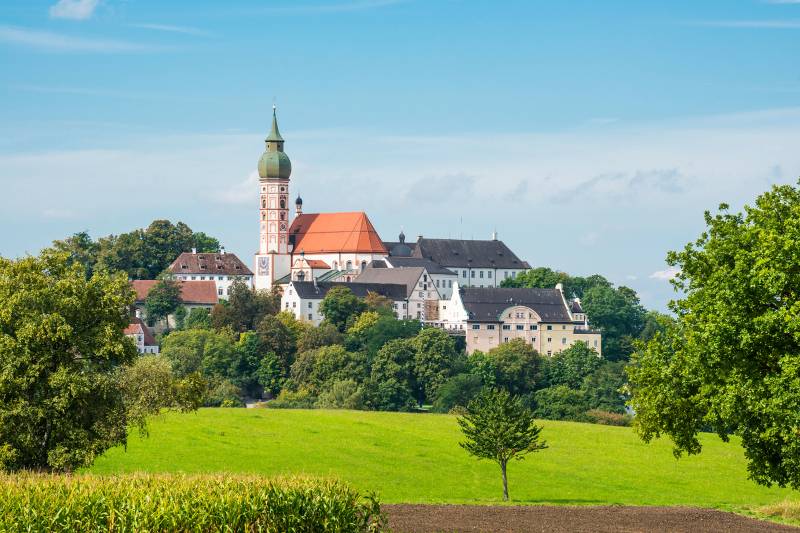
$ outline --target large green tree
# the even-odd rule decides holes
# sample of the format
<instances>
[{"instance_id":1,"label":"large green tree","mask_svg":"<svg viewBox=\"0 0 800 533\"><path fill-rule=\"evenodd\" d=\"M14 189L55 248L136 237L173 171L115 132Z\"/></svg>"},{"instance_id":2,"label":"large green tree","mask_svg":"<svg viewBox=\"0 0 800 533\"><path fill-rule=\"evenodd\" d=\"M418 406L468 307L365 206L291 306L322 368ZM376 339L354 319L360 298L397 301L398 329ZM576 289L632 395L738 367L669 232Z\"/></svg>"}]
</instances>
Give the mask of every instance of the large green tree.
<instances>
[{"instance_id":1,"label":"large green tree","mask_svg":"<svg viewBox=\"0 0 800 533\"><path fill-rule=\"evenodd\" d=\"M240 332L254 330L262 319L266 316L278 313L280 305L280 294L277 286L271 291L256 291L250 288L247 284L240 280L236 280L230 287L228 298L213 308L211 314L211 321L213 326L218 329L228 327L235 331Z\"/></svg>"},{"instance_id":2,"label":"large green tree","mask_svg":"<svg viewBox=\"0 0 800 533\"><path fill-rule=\"evenodd\" d=\"M646 442L664 433L674 441L676 454L701 452L698 433L710 427L725 441L732 435L741 436L751 478L762 484L776 483L800 489L800 334L800 189L789 186L775 186L740 213L732 213L722 204L718 214L705 213L706 231L682 250L668 253L667 261L679 272L673 283L684 296L670 305L679 322L656 336L634 356L628 372L633 395L631 403L636 412L635 425Z\"/></svg>"},{"instance_id":3,"label":"large green tree","mask_svg":"<svg viewBox=\"0 0 800 533\"><path fill-rule=\"evenodd\" d=\"M27 257L16 261L0 258L0 449L4 468L12 470L22 469L68 471L91 464L93 459L111 447L125 443L129 419L115 374L117 367L131 362L137 356L134 344L122 334L128 323L127 310L134 297L125 275L112 275L96 270L88 279L81 262L71 261L68 254L46 250L38 257Z\"/></svg>"},{"instance_id":4,"label":"large green tree","mask_svg":"<svg viewBox=\"0 0 800 533\"><path fill-rule=\"evenodd\" d=\"M414 360L413 367L417 390L417 399L421 406L426 401L432 402L436 398L439 387L453 374L457 364L459 354L456 349L454 339L443 330L436 328L425 328L411 340L411 344L414 349Z\"/></svg>"},{"instance_id":5,"label":"large green tree","mask_svg":"<svg viewBox=\"0 0 800 533\"><path fill-rule=\"evenodd\" d=\"M634 290L624 286L616 287L597 285L586 290L583 297L582 305L593 327L601 329L602 335L602 347L603 357L609 360L627 360L633 350L633 343L640 335L644 326L646 312Z\"/></svg>"},{"instance_id":6,"label":"large green tree","mask_svg":"<svg viewBox=\"0 0 800 533\"><path fill-rule=\"evenodd\" d=\"M354 295L348 287L344 286L335 286L329 290L320 303L319 310L325 318L326 321L334 325L341 332L345 332L349 321L353 320L366 309L366 305L363 300Z\"/></svg>"},{"instance_id":7,"label":"large green tree","mask_svg":"<svg viewBox=\"0 0 800 533\"><path fill-rule=\"evenodd\" d=\"M466 440L459 444L469 453L479 459L490 459L500 466L502 476L504 501L509 499L507 472L508 462L513 459L522 460L527 454L539 451L547 447L546 443L540 439L541 427L536 425L532 413L520 399L501 389L488 389L468 404L466 415L456 419Z\"/></svg>"},{"instance_id":8,"label":"large green tree","mask_svg":"<svg viewBox=\"0 0 800 533\"><path fill-rule=\"evenodd\" d=\"M145 300L145 314L148 322L152 324L159 321L167 318L170 314L175 313L182 304L181 295L181 287L179 282L169 278L165 278L160 280L150 289Z\"/></svg>"}]
</instances>

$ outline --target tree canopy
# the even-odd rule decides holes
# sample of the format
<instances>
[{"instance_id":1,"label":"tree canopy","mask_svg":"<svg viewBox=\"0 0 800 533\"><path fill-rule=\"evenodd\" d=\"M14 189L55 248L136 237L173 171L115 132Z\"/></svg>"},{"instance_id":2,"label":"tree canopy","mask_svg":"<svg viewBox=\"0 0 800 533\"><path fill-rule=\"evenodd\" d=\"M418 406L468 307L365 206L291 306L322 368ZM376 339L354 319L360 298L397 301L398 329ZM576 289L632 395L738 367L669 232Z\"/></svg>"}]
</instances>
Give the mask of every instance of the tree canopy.
<instances>
[{"instance_id":1,"label":"tree canopy","mask_svg":"<svg viewBox=\"0 0 800 533\"><path fill-rule=\"evenodd\" d=\"M635 354L628 371L633 395L631 403L637 414L635 426L646 442L665 433L675 442L675 454L700 452L699 432L711 428L725 441L733 434L741 437L751 478L762 484L774 483L800 488L800 347L800 189L788 185L774 187L740 213L731 213L724 203L717 214L705 213L706 231L682 249L668 254L667 260L679 273L672 283L684 296L670 304L678 322L655 336Z\"/></svg>"},{"instance_id":2,"label":"tree canopy","mask_svg":"<svg viewBox=\"0 0 800 533\"><path fill-rule=\"evenodd\" d=\"M68 253L45 250L39 257L28 257L14 261L0 258L0 369L0 445L3 467L11 470L26 469L66 471L88 465L108 448L125 443L129 419L115 375L115 369L134 360L137 354L134 344L122 332L128 324L127 308L135 299L125 275L95 271L88 278L82 263L71 261Z\"/></svg>"}]
</instances>

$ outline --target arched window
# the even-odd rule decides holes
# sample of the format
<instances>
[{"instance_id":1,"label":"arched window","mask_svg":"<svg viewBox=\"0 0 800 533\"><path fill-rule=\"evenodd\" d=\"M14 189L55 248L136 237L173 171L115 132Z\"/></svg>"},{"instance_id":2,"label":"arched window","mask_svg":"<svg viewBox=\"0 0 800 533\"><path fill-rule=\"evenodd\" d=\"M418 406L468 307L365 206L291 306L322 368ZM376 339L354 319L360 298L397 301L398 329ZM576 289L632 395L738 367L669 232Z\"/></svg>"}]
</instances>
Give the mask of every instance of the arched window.
<instances>
[{"instance_id":1,"label":"arched window","mask_svg":"<svg viewBox=\"0 0 800 533\"><path fill-rule=\"evenodd\" d=\"M361 263L361 270L363 270L365 269L367 265L366 261L362 260Z\"/></svg>"},{"instance_id":2,"label":"arched window","mask_svg":"<svg viewBox=\"0 0 800 533\"><path fill-rule=\"evenodd\" d=\"M281 209L285 209L286 207L286 202L285 198L281 198L280 201L280 207Z\"/></svg>"},{"instance_id":3,"label":"arched window","mask_svg":"<svg viewBox=\"0 0 800 533\"><path fill-rule=\"evenodd\" d=\"M266 198L262 197L261 202L261 206L262 208L266 208Z\"/></svg>"},{"instance_id":4,"label":"arched window","mask_svg":"<svg viewBox=\"0 0 800 533\"><path fill-rule=\"evenodd\" d=\"M338 263L337 261L333 261L333 270L337 270L338 268Z\"/></svg>"}]
</instances>

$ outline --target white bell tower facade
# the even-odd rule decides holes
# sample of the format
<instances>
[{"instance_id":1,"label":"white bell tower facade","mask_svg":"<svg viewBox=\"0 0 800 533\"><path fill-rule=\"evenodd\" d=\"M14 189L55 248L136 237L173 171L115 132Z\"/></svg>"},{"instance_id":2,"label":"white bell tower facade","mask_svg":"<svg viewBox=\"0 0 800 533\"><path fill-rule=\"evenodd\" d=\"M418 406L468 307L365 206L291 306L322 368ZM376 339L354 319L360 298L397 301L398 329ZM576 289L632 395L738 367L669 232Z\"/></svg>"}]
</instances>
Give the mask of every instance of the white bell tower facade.
<instances>
[{"instance_id":1,"label":"white bell tower facade","mask_svg":"<svg viewBox=\"0 0 800 533\"><path fill-rule=\"evenodd\" d=\"M271 132L265 140L266 148L258 163L259 181L259 250L255 257L255 289L270 289L275 281L289 273L291 269L291 251L289 245L289 183L291 172L291 163L284 151L284 140L281 136L278 129L275 106L273 106L273 116Z\"/></svg>"}]
</instances>

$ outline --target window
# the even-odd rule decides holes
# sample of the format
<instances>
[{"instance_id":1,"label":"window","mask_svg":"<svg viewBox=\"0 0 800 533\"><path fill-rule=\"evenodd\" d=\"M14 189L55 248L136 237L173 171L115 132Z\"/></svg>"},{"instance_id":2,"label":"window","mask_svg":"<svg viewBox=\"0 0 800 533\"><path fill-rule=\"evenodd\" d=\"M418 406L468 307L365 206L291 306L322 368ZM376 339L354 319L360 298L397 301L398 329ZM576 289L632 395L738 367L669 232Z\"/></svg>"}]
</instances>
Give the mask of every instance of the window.
<instances>
[{"instance_id":1,"label":"window","mask_svg":"<svg viewBox=\"0 0 800 533\"><path fill-rule=\"evenodd\" d=\"M552 342L552 338L548 337L547 340L548 343L551 343Z\"/></svg>"},{"instance_id":2,"label":"window","mask_svg":"<svg viewBox=\"0 0 800 533\"><path fill-rule=\"evenodd\" d=\"M349 261L349 259L346 263L346 270L348 270L348 271L352 269L352 261Z\"/></svg>"},{"instance_id":3,"label":"window","mask_svg":"<svg viewBox=\"0 0 800 533\"><path fill-rule=\"evenodd\" d=\"M308 320L313 320L313 315L314 314L310 313L306 316L308 316Z\"/></svg>"},{"instance_id":4,"label":"window","mask_svg":"<svg viewBox=\"0 0 800 533\"><path fill-rule=\"evenodd\" d=\"M471 271L470 275L471 273L471 276L470 277L474 279L475 277L475 271Z\"/></svg>"},{"instance_id":5,"label":"window","mask_svg":"<svg viewBox=\"0 0 800 533\"><path fill-rule=\"evenodd\" d=\"M520 331L524 330L524 325L517 325L516 328L516 330Z\"/></svg>"},{"instance_id":6,"label":"window","mask_svg":"<svg viewBox=\"0 0 800 533\"><path fill-rule=\"evenodd\" d=\"M511 330L510 325L505 325L505 323L502 327L503 330Z\"/></svg>"},{"instance_id":7,"label":"window","mask_svg":"<svg viewBox=\"0 0 800 533\"><path fill-rule=\"evenodd\" d=\"M403 309L407 309L407 305L404 301L403 305Z\"/></svg>"},{"instance_id":8,"label":"window","mask_svg":"<svg viewBox=\"0 0 800 533\"><path fill-rule=\"evenodd\" d=\"M546 329L549 331L552 330L552 325L547 325Z\"/></svg>"},{"instance_id":9,"label":"window","mask_svg":"<svg viewBox=\"0 0 800 533\"><path fill-rule=\"evenodd\" d=\"M196 276L191 276L191 280L196 280Z\"/></svg>"},{"instance_id":10,"label":"window","mask_svg":"<svg viewBox=\"0 0 800 533\"><path fill-rule=\"evenodd\" d=\"M598 341L596 340L594 340L594 346L597 347L598 345Z\"/></svg>"},{"instance_id":11,"label":"window","mask_svg":"<svg viewBox=\"0 0 800 533\"><path fill-rule=\"evenodd\" d=\"M535 337L531 337L533 338L531 339L534 344L536 341L536 336L533 336Z\"/></svg>"},{"instance_id":12,"label":"window","mask_svg":"<svg viewBox=\"0 0 800 533\"><path fill-rule=\"evenodd\" d=\"M504 271L504 279L508 278L508 271Z\"/></svg>"},{"instance_id":13,"label":"window","mask_svg":"<svg viewBox=\"0 0 800 533\"><path fill-rule=\"evenodd\" d=\"M562 345L566 345L567 341L567 339L566 338L562 338Z\"/></svg>"},{"instance_id":14,"label":"window","mask_svg":"<svg viewBox=\"0 0 800 533\"><path fill-rule=\"evenodd\" d=\"M452 288L452 280L448 280L448 288Z\"/></svg>"},{"instance_id":15,"label":"window","mask_svg":"<svg viewBox=\"0 0 800 533\"><path fill-rule=\"evenodd\" d=\"M296 302L292 302L292 307L295 308L296 308Z\"/></svg>"},{"instance_id":16,"label":"window","mask_svg":"<svg viewBox=\"0 0 800 533\"><path fill-rule=\"evenodd\" d=\"M496 328L494 324L490 324L486 326L487 331L488 330L495 330Z\"/></svg>"},{"instance_id":17,"label":"window","mask_svg":"<svg viewBox=\"0 0 800 533\"><path fill-rule=\"evenodd\" d=\"M218 276L218 280L221 281L223 280L223 276Z\"/></svg>"},{"instance_id":18,"label":"window","mask_svg":"<svg viewBox=\"0 0 800 533\"><path fill-rule=\"evenodd\" d=\"M205 276L201 276L200 279L201 280L205 280Z\"/></svg>"},{"instance_id":19,"label":"window","mask_svg":"<svg viewBox=\"0 0 800 533\"><path fill-rule=\"evenodd\" d=\"M421 318L421 312L419 311L417 311L416 316L417 319Z\"/></svg>"},{"instance_id":20,"label":"window","mask_svg":"<svg viewBox=\"0 0 800 533\"><path fill-rule=\"evenodd\" d=\"M417 306L418 309L421 308L421 302L420 304L418 301Z\"/></svg>"},{"instance_id":21,"label":"window","mask_svg":"<svg viewBox=\"0 0 800 533\"><path fill-rule=\"evenodd\" d=\"M218 295L221 296L223 295L223 290L222 288L218 288Z\"/></svg>"},{"instance_id":22,"label":"window","mask_svg":"<svg viewBox=\"0 0 800 533\"><path fill-rule=\"evenodd\" d=\"M423 289L426 290L428 289L427 284L428 283L424 283L423 285Z\"/></svg>"},{"instance_id":23,"label":"window","mask_svg":"<svg viewBox=\"0 0 800 533\"><path fill-rule=\"evenodd\" d=\"M424 298L424 296L425 296L423 291L419 291L419 297Z\"/></svg>"},{"instance_id":24,"label":"window","mask_svg":"<svg viewBox=\"0 0 800 533\"><path fill-rule=\"evenodd\" d=\"M473 324L472 327L473 330L480 330L480 325L478 324Z\"/></svg>"},{"instance_id":25,"label":"window","mask_svg":"<svg viewBox=\"0 0 800 533\"><path fill-rule=\"evenodd\" d=\"M534 324L532 325L530 325L530 330L534 331L538 329L538 326Z\"/></svg>"},{"instance_id":26,"label":"window","mask_svg":"<svg viewBox=\"0 0 800 533\"><path fill-rule=\"evenodd\" d=\"M467 272L466 270L462 270L462 277L466 278L467 276Z\"/></svg>"},{"instance_id":27,"label":"window","mask_svg":"<svg viewBox=\"0 0 800 533\"><path fill-rule=\"evenodd\" d=\"M310 300L308 303L308 308L311 309L312 309L312 303Z\"/></svg>"},{"instance_id":28,"label":"window","mask_svg":"<svg viewBox=\"0 0 800 533\"><path fill-rule=\"evenodd\" d=\"M566 326L564 325L562 325L562 330L565 330L566 328Z\"/></svg>"},{"instance_id":29,"label":"window","mask_svg":"<svg viewBox=\"0 0 800 533\"><path fill-rule=\"evenodd\" d=\"M504 338L503 342L506 343L510 342L509 341L509 338L508 337L504 337Z\"/></svg>"},{"instance_id":30,"label":"window","mask_svg":"<svg viewBox=\"0 0 800 533\"><path fill-rule=\"evenodd\" d=\"M491 279L492 277L492 271L488 271L487 273L487 277Z\"/></svg>"},{"instance_id":31,"label":"window","mask_svg":"<svg viewBox=\"0 0 800 533\"><path fill-rule=\"evenodd\" d=\"M551 356L552 355L552 351L548 350L547 353L548 356Z\"/></svg>"},{"instance_id":32,"label":"window","mask_svg":"<svg viewBox=\"0 0 800 533\"><path fill-rule=\"evenodd\" d=\"M440 286L440 280L436 280L436 287L439 288Z\"/></svg>"},{"instance_id":33,"label":"window","mask_svg":"<svg viewBox=\"0 0 800 533\"><path fill-rule=\"evenodd\" d=\"M428 276L424 274L423 277L423 281L427 282L428 280Z\"/></svg>"},{"instance_id":34,"label":"window","mask_svg":"<svg viewBox=\"0 0 800 533\"><path fill-rule=\"evenodd\" d=\"M289 302L286 302L285 304L285 308L288 309L289 307Z\"/></svg>"},{"instance_id":35,"label":"window","mask_svg":"<svg viewBox=\"0 0 800 533\"><path fill-rule=\"evenodd\" d=\"M484 278L484 271L480 270L482 271L479 271L479 276L481 279Z\"/></svg>"}]
</instances>

